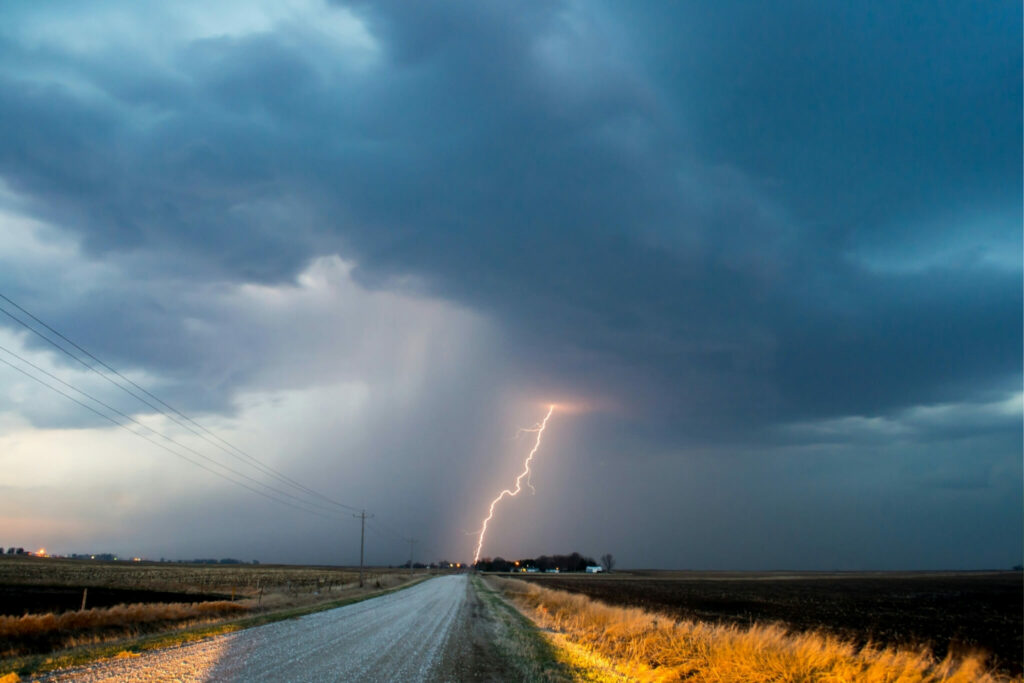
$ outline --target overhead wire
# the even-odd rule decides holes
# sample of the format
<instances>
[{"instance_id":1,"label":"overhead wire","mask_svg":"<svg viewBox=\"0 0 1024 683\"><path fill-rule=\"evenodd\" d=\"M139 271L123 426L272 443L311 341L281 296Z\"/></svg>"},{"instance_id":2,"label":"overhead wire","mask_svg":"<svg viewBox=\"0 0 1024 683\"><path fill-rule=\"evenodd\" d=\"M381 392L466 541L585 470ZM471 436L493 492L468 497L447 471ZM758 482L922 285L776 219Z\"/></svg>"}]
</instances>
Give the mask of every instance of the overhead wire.
<instances>
[{"instance_id":1,"label":"overhead wire","mask_svg":"<svg viewBox=\"0 0 1024 683\"><path fill-rule=\"evenodd\" d=\"M179 442L117 409L103 401L65 381L52 373L1 345L0 350L6 353L81 395L111 411L123 419L142 428L155 435L206 460L223 469L276 493L292 499L304 505L314 505L312 503L260 481L244 473L231 468L188 446ZM320 509L333 513L336 511L321 506Z\"/></svg>"},{"instance_id":2,"label":"overhead wire","mask_svg":"<svg viewBox=\"0 0 1024 683\"><path fill-rule=\"evenodd\" d=\"M95 365L87 362L0 305L0 312L84 367L189 432L241 462L278 481L319 500L349 511L358 511L359 508L342 503L305 485L264 463L244 450L232 444L126 376L1 292L0 298L42 327L93 361ZM228 466L156 430L57 377L51 373L6 348L0 347L7 353L132 423L197 456L235 475L243 478L268 490L261 491L210 468L141 433L134 430L7 361L0 360L21 373L130 432L215 475L273 501L329 519L337 519L330 514L337 512L324 507L321 503L300 497L272 486ZM371 528L380 535L389 535L406 543L412 540L381 520ZM112 378L111 374L167 409L160 408L128 387ZM292 499L293 502L271 495L267 491ZM100 365L106 372L96 369Z\"/></svg>"},{"instance_id":3,"label":"overhead wire","mask_svg":"<svg viewBox=\"0 0 1024 683\"><path fill-rule=\"evenodd\" d=\"M372 522L368 519L366 524L380 536L399 540L403 542L408 543L411 539L397 532L385 525Z\"/></svg>"},{"instance_id":4,"label":"overhead wire","mask_svg":"<svg viewBox=\"0 0 1024 683\"><path fill-rule=\"evenodd\" d=\"M254 456L228 442L188 416L145 389L90 352L2 293L0 298L128 384L165 407L189 423L185 423L113 379L107 374L100 371L1 306L0 311L19 324L89 370L95 373L150 408L234 458L289 486L343 509L351 511L359 511L356 507L344 504L303 484L262 462Z\"/></svg>"},{"instance_id":5,"label":"overhead wire","mask_svg":"<svg viewBox=\"0 0 1024 683\"><path fill-rule=\"evenodd\" d=\"M378 519L371 521L368 517L366 524L368 528L382 538L394 541L399 541L404 544L413 543L418 549L418 554L421 558L426 558L430 553L431 548L423 546L419 540L404 535L383 523ZM423 564L427 564L424 559L417 560Z\"/></svg>"},{"instance_id":6,"label":"overhead wire","mask_svg":"<svg viewBox=\"0 0 1024 683\"><path fill-rule=\"evenodd\" d=\"M83 407L115 425L187 461L208 472L259 495L279 503L299 510L331 519L335 518L276 497L265 492L251 487L188 457L144 434L133 430L106 414L83 402L71 395L9 362L1 357L0 362Z\"/></svg>"}]
</instances>

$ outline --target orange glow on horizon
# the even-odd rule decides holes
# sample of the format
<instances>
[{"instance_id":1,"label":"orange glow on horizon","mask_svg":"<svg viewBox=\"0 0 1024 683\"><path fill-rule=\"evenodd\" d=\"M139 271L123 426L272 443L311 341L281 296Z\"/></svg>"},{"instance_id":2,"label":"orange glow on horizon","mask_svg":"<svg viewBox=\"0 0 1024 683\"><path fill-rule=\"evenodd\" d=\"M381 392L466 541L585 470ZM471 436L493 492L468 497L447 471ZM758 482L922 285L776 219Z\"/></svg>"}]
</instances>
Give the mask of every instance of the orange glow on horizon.
<instances>
[{"instance_id":1,"label":"orange glow on horizon","mask_svg":"<svg viewBox=\"0 0 1024 683\"><path fill-rule=\"evenodd\" d=\"M504 496L513 497L522 491L522 480L527 477L527 484L532 489L532 485L529 481L530 472L530 464L540 445L543 433L556 405L551 403L544 418L535 428L521 431L535 432L537 436L535 443L524 463L524 469L515 480L515 490L505 489L491 502L488 515L483 522L473 560L474 564L479 560L488 524L494 515L495 506Z\"/></svg>"}]
</instances>

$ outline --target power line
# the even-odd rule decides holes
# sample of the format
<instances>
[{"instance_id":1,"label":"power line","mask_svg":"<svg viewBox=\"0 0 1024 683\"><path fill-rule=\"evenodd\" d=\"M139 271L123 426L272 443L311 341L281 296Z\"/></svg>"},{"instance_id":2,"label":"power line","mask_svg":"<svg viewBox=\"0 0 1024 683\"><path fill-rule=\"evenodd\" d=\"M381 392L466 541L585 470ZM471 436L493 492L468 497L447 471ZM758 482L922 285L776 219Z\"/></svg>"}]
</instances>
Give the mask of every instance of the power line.
<instances>
[{"instance_id":1,"label":"power line","mask_svg":"<svg viewBox=\"0 0 1024 683\"><path fill-rule=\"evenodd\" d=\"M0 312L84 367L182 428L232 457L283 484L326 503L349 511L360 511L359 517L364 525L374 516L360 509L340 502L305 485L264 463L244 450L232 444L165 401L144 388L1 292L0 298L42 327L94 362L89 363L0 305ZM22 369L0 358L7 365L114 424L215 475L275 502L328 519L334 519L332 511L316 501L305 499L265 483L215 460L187 445L182 444L81 390L1 345L0 349L124 419L224 470L266 489L261 491L196 461L140 432L134 430ZM413 541L378 517L377 524L370 523L371 529L381 535L387 535L408 544ZM163 408L144 398L149 397ZM296 501L283 500L278 495Z\"/></svg>"},{"instance_id":2,"label":"power line","mask_svg":"<svg viewBox=\"0 0 1024 683\"><path fill-rule=\"evenodd\" d=\"M184 460L193 464L202 469L259 495L284 505L329 519L337 519L335 518L276 497L242 483L222 473L212 469L139 432L134 431L108 415L77 399L69 394L29 373L4 359L0 357L0 362L4 364L92 412L102 418L138 437L142 438Z\"/></svg>"},{"instance_id":3,"label":"power line","mask_svg":"<svg viewBox=\"0 0 1024 683\"><path fill-rule=\"evenodd\" d=\"M232 473L278 494L285 496L305 505L315 505L315 504L262 482L244 473L229 467L190 447L177 441L130 416L99 399L67 382L14 352L0 345L1 350L72 390L109 410L124 419L179 447L184 449L205 460Z\"/></svg>"},{"instance_id":4,"label":"power line","mask_svg":"<svg viewBox=\"0 0 1024 683\"><path fill-rule=\"evenodd\" d=\"M270 486L234 469L230 468L146 425L90 394L76 387L1 345L0 350L8 354L117 415L129 422L232 473L242 477L277 494L293 498L296 502L286 500L248 485L224 473L211 468L195 460L143 433L132 429L127 425L27 371L0 357L0 362L27 377L84 408L114 425L220 478L276 503L329 520L338 520L337 516L306 507L312 503ZM419 543L414 539L408 538L378 518L376 523L368 521L376 515L364 511L354 516L379 535L406 543ZM365 530L361 530L360 555L362 564Z\"/></svg>"},{"instance_id":5,"label":"power line","mask_svg":"<svg viewBox=\"0 0 1024 683\"><path fill-rule=\"evenodd\" d=\"M0 292L0 297L21 312L122 380L162 405L202 431L198 431L113 379L45 335L2 307L0 311L66 355L147 406L236 459L242 461L242 456L248 460L245 464L252 466L268 476L307 494L346 510L355 511L359 509L335 500L300 483L257 459L243 450L231 444L180 411L145 389L69 338L5 295Z\"/></svg>"},{"instance_id":6,"label":"power line","mask_svg":"<svg viewBox=\"0 0 1024 683\"><path fill-rule=\"evenodd\" d=\"M365 523L368 528L382 538L394 542L400 542L404 544L413 544L419 547L420 551L420 556L424 558L432 553L433 549L428 546L423 546L420 540L400 533L393 528L386 524L378 517L372 521L368 517Z\"/></svg>"}]
</instances>

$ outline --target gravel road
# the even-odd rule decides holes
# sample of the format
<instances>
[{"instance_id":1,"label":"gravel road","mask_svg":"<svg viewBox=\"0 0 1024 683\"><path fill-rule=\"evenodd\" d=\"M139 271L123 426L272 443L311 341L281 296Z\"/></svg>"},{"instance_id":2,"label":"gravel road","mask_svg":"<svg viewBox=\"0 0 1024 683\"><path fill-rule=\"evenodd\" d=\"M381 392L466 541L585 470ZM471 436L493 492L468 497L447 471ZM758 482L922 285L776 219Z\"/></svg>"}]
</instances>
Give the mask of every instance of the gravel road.
<instances>
[{"instance_id":1,"label":"gravel road","mask_svg":"<svg viewBox=\"0 0 1024 683\"><path fill-rule=\"evenodd\" d=\"M492 660L482 678L464 670L467 663L460 654L465 649L474 596L466 575L438 577L401 591L351 605L141 655L135 658L110 660L53 673L43 681L181 681L437 681L462 679L468 672L475 680L500 678Z\"/></svg>"}]
</instances>

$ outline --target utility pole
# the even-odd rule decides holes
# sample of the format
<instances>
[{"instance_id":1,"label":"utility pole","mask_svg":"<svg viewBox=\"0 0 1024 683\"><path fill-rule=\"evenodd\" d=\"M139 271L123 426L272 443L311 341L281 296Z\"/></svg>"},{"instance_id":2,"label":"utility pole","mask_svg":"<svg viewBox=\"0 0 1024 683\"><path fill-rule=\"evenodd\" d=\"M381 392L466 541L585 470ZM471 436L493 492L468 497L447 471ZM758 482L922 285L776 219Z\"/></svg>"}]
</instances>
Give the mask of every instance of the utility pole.
<instances>
[{"instance_id":1,"label":"utility pole","mask_svg":"<svg viewBox=\"0 0 1024 683\"><path fill-rule=\"evenodd\" d=\"M413 548L417 541L418 540L410 538L408 541L410 545L410 555L409 562L410 574L414 573L413 572Z\"/></svg>"},{"instance_id":2,"label":"utility pole","mask_svg":"<svg viewBox=\"0 0 1024 683\"><path fill-rule=\"evenodd\" d=\"M364 587L364 552L365 530L365 520L374 516L371 514L367 514L364 508L360 514L354 514L352 516L361 520L360 560L359 587Z\"/></svg>"}]
</instances>

